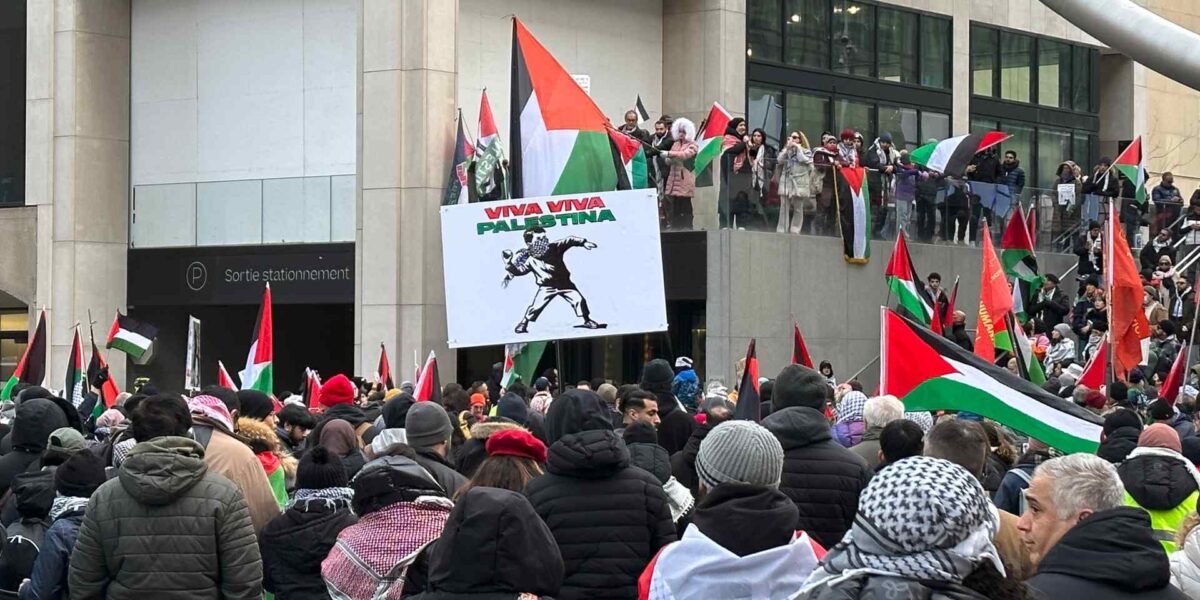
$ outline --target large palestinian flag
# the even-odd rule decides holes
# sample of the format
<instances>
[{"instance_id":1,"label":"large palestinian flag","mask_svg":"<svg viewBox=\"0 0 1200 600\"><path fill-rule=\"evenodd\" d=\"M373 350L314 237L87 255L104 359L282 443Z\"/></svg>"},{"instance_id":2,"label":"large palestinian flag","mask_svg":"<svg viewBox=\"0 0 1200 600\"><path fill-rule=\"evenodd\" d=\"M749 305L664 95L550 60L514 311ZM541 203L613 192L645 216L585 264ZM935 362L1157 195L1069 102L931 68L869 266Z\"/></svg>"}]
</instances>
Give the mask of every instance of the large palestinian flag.
<instances>
[{"instance_id":1,"label":"large palestinian flag","mask_svg":"<svg viewBox=\"0 0 1200 600\"><path fill-rule=\"evenodd\" d=\"M254 389L269 395L273 394L273 325L270 286L268 282L266 286L246 362L246 367L239 373L243 389Z\"/></svg>"},{"instance_id":2,"label":"large palestinian flag","mask_svg":"<svg viewBox=\"0 0 1200 600\"><path fill-rule=\"evenodd\" d=\"M869 204L869 194L865 168L861 167L842 167L835 172L846 181L846 187L841 189L848 189L848 197L839 197L841 235L844 246L844 257L847 262L857 264L865 264L869 261L870 253L871 210Z\"/></svg>"},{"instance_id":3,"label":"large palestinian flag","mask_svg":"<svg viewBox=\"0 0 1200 600\"><path fill-rule=\"evenodd\" d=\"M1007 275L1032 283L1040 284L1041 278L1033 244L1025 218L1024 211L1017 207L1007 225L1001 240L1001 261Z\"/></svg>"},{"instance_id":4,"label":"large palestinian flag","mask_svg":"<svg viewBox=\"0 0 1200 600\"><path fill-rule=\"evenodd\" d=\"M618 181L613 152L606 129L608 119L562 66L532 35L520 20L514 17L513 30L510 137L512 152L510 163L511 193L515 198L616 190Z\"/></svg>"},{"instance_id":5,"label":"large palestinian flag","mask_svg":"<svg viewBox=\"0 0 1200 600\"><path fill-rule=\"evenodd\" d=\"M694 173L698 176L720 155L722 139L732 117L719 103L714 102L707 117L702 125L702 130L698 132L696 141L699 149L694 161Z\"/></svg>"},{"instance_id":6,"label":"large palestinian flag","mask_svg":"<svg viewBox=\"0 0 1200 600\"><path fill-rule=\"evenodd\" d=\"M469 166L474 154L474 148L466 136L461 111L458 112L457 131L452 162L442 202L443 205L465 204L469 202L468 174Z\"/></svg>"},{"instance_id":7,"label":"large palestinian flag","mask_svg":"<svg viewBox=\"0 0 1200 600\"><path fill-rule=\"evenodd\" d=\"M1135 185L1135 199L1138 204L1145 204L1146 198L1145 182L1146 178L1145 158L1141 136L1137 136L1113 162L1113 167Z\"/></svg>"},{"instance_id":8,"label":"large palestinian flag","mask_svg":"<svg viewBox=\"0 0 1200 600\"><path fill-rule=\"evenodd\" d=\"M911 160L934 171L947 175L960 178L965 175L965 169L976 154L1008 139L1012 135L997 131L964 135L926 144L915 149L910 154Z\"/></svg>"},{"instance_id":9,"label":"large palestinian flag","mask_svg":"<svg viewBox=\"0 0 1200 600\"><path fill-rule=\"evenodd\" d=\"M616 148L630 189L641 189L650 187L648 177L647 160L641 141L610 127L608 133L610 139Z\"/></svg>"},{"instance_id":10,"label":"large palestinian flag","mask_svg":"<svg viewBox=\"0 0 1200 600\"><path fill-rule=\"evenodd\" d=\"M533 381L533 376L547 345L545 341L506 344L501 382L501 386L506 389L510 387L515 380L523 381L527 385L531 385Z\"/></svg>"},{"instance_id":11,"label":"large palestinian flag","mask_svg":"<svg viewBox=\"0 0 1200 600\"><path fill-rule=\"evenodd\" d=\"M495 175L496 168L502 164L504 153L485 88L482 92L479 116L479 137L475 146L475 181L477 194L481 196L491 191L496 186ZM502 189L500 197L504 197Z\"/></svg>"},{"instance_id":12,"label":"large palestinian flag","mask_svg":"<svg viewBox=\"0 0 1200 600\"><path fill-rule=\"evenodd\" d=\"M962 349L953 342L935 334L919 324L882 307L881 363L880 393L894 395L903 401L907 411L932 411L943 410L966 411L992 419L1067 453L1081 452L1094 453L1099 445L1102 422L1100 417L1066 399L1059 398L1033 384Z\"/></svg>"},{"instance_id":13,"label":"large palestinian flag","mask_svg":"<svg viewBox=\"0 0 1200 600\"><path fill-rule=\"evenodd\" d=\"M0 400L10 400L13 395L13 389L20 383L25 383L31 385L43 385L46 374L46 355L47 351L46 334L46 315L44 310L39 313L38 321L32 337L28 340L25 350L12 375L0 391Z\"/></svg>"},{"instance_id":14,"label":"large palestinian flag","mask_svg":"<svg viewBox=\"0 0 1200 600\"><path fill-rule=\"evenodd\" d=\"M934 311L931 300L928 296L912 263L903 232L899 232L894 249L885 272L885 277L892 294L896 296L899 305L924 324L928 326L933 319Z\"/></svg>"}]
</instances>

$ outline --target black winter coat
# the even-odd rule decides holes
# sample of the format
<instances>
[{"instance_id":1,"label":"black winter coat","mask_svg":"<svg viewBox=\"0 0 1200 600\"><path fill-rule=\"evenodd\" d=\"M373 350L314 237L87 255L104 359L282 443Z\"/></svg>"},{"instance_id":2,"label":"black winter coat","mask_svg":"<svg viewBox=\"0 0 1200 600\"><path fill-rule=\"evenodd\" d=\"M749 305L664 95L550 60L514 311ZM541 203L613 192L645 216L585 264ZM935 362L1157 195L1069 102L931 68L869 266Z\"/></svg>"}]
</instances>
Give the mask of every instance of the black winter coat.
<instances>
[{"instance_id":1,"label":"black winter coat","mask_svg":"<svg viewBox=\"0 0 1200 600\"><path fill-rule=\"evenodd\" d=\"M263 563L263 588L275 594L276 600L326 600L329 596L321 574L321 563L335 544L338 533L358 521L347 503L340 505L319 500L298 503L270 521L260 533L259 542Z\"/></svg>"},{"instance_id":2,"label":"black winter coat","mask_svg":"<svg viewBox=\"0 0 1200 600\"><path fill-rule=\"evenodd\" d=\"M658 429L658 444L664 448L668 454L673 454L684 447L691 435L696 423L692 416L683 408L673 395L669 394L657 393L660 422Z\"/></svg>"},{"instance_id":3,"label":"black winter coat","mask_svg":"<svg viewBox=\"0 0 1200 600\"><path fill-rule=\"evenodd\" d=\"M456 471L453 465L435 451L429 448L413 448L416 453L414 460L433 476L434 480L439 484L448 497L453 498L458 491L467 481L466 477Z\"/></svg>"},{"instance_id":4,"label":"black winter coat","mask_svg":"<svg viewBox=\"0 0 1200 600\"><path fill-rule=\"evenodd\" d=\"M16 408L11 436L12 450L0 457L0 495L4 494L9 488L15 476L26 471L40 456L46 446L50 433L59 428L68 427L68 418L55 402L44 398L37 398L24 401Z\"/></svg>"},{"instance_id":5,"label":"black winter coat","mask_svg":"<svg viewBox=\"0 0 1200 600\"><path fill-rule=\"evenodd\" d=\"M1109 433L1101 443L1097 452L1098 456L1113 464L1120 464L1137 446L1137 442L1142 430L1132 427L1120 427Z\"/></svg>"},{"instance_id":6,"label":"black winter coat","mask_svg":"<svg viewBox=\"0 0 1200 600\"><path fill-rule=\"evenodd\" d=\"M550 447L545 474L531 481L523 491L537 513L551 530L563 558L564 578L559 600L614 598L623 599L637 597L637 578L660 548L677 539L666 497L659 482L647 472L630 466L629 452L623 441L612 430L587 430L564 435Z\"/></svg>"},{"instance_id":7,"label":"black winter coat","mask_svg":"<svg viewBox=\"0 0 1200 600\"><path fill-rule=\"evenodd\" d=\"M683 449L671 455L671 465L672 475L683 485L689 489L694 497L698 497L698 489L699 483L695 467L696 458L698 454L700 444L714 426L706 424L698 424Z\"/></svg>"},{"instance_id":8,"label":"black winter coat","mask_svg":"<svg viewBox=\"0 0 1200 600\"><path fill-rule=\"evenodd\" d=\"M778 438L783 448L785 457L779 489L797 505L800 515L798 528L803 530L828 549L838 542L851 526L858 507L859 496L871 477L871 471L864 460L832 439L829 423L821 412L809 407L789 407L773 413L761 423Z\"/></svg>"},{"instance_id":9,"label":"black winter coat","mask_svg":"<svg viewBox=\"0 0 1200 600\"><path fill-rule=\"evenodd\" d=\"M308 449L319 445L320 435L326 423L336 419L346 420L356 430L362 423L371 421L361 407L351 404L338 404L327 409L321 416L317 424L307 437L305 443ZM369 445L380 429L374 425L370 425L361 435L362 440L365 445Z\"/></svg>"},{"instance_id":10,"label":"black winter coat","mask_svg":"<svg viewBox=\"0 0 1200 600\"><path fill-rule=\"evenodd\" d=\"M1050 599L1123 600L1184 600L1186 596L1171 585L1168 557L1162 546L1153 536L1148 515L1138 508L1119 507L1096 513L1074 526L1046 554L1038 566L1037 574L1027 581L1029 587Z\"/></svg>"},{"instance_id":11,"label":"black winter coat","mask_svg":"<svg viewBox=\"0 0 1200 600\"><path fill-rule=\"evenodd\" d=\"M1143 455L1126 459L1118 468L1118 473L1127 492L1137 503L1142 508L1149 510L1164 510L1173 509L1198 490L1197 484L1181 455L1176 458L1154 455Z\"/></svg>"}]
</instances>

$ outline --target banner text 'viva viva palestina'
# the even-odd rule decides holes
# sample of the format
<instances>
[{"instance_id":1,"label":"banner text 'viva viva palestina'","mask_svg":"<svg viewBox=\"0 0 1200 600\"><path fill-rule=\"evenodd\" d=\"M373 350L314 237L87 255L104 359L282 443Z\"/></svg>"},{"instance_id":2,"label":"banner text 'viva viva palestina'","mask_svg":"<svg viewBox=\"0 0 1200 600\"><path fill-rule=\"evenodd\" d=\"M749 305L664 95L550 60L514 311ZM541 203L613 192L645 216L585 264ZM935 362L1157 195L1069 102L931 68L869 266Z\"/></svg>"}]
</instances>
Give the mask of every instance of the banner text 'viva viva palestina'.
<instances>
[{"instance_id":1,"label":"banner text 'viva viva palestina'","mask_svg":"<svg viewBox=\"0 0 1200 600\"><path fill-rule=\"evenodd\" d=\"M576 225L617 220L613 214L599 197L556 200L545 201L545 210L541 203L526 203L504 204L483 209L488 220L477 223L477 234L519 231L536 227L548 228L563 225Z\"/></svg>"}]
</instances>

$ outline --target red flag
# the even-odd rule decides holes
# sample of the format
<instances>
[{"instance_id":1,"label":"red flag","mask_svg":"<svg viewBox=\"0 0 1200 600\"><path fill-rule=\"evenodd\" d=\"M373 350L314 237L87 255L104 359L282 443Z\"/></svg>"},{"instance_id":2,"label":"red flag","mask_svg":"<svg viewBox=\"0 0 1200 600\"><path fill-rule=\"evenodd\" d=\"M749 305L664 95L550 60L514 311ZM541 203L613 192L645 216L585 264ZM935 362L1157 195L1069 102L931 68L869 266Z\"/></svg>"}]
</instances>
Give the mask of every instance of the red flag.
<instances>
[{"instance_id":1,"label":"red flag","mask_svg":"<svg viewBox=\"0 0 1200 600\"><path fill-rule=\"evenodd\" d=\"M1175 404L1177 398L1184 379L1185 366L1187 349L1185 348L1180 349L1170 370L1159 391L1159 397L1165 399L1173 405Z\"/></svg>"},{"instance_id":2,"label":"red flag","mask_svg":"<svg viewBox=\"0 0 1200 600\"><path fill-rule=\"evenodd\" d=\"M815 368L812 361L801 333L797 322L793 317L793 352L791 364L800 364L810 368Z\"/></svg>"},{"instance_id":3,"label":"red flag","mask_svg":"<svg viewBox=\"0 0 1200 600\"><path fill-rule=\"evenodd\" d=\"M225 367L222 361L218 361L218 379L217 383L220 387L232 390L236 392L238 388L233 381Z\"/></svg>"},{"instance_id":4,"label":"red flag","mask_svg":"<svg viewBox=\"0 0 1200 600\"><path fill-rule=\"evenodd\" d=\"M1012 344L1005 320L1005 315L1012 310L1013 303L1011 290L1002 265L996 255L991 239L984 227L983 242L983 259L980 288L980 300L974 353L990 363L996 362L996 349L1012 351Z\"/></svg>"},{"instance_id":5,"label":"red flag","mask_svg":"<svg viewBox=\"0 0 1200 600\"><path fill-rule=\"evenodd\" d=\"M1108 360L1108 340L1107 335L1100 345L1098 350L1084 368L1083 372L1077 383L1093 390L1097 390L1105 383Z\"/></svg>"},{"instance_id":6,"label":"red flag","mask_svg":"<svg viewBox=\"0 0 1200 600\"><path fill-rule=\"evenodd\" d=\"M416 384L414 392L414 398L416 402L427 401L432 401L441 404L441 390L435 353L431 351L424 366L422 367L419 378Z\"/></svg>"},{"instance_id":7,"label":"red flag","mask_svg":"<svg viewBox=\"0 0 1200 600\"><path fill-rule=\"evenodd\" d=\"M1110 204L1106 238L1107 254L1104 265L1107 278L1109 304L1110 334L1113 346L1114 368L1115 374L1124 381L1126 373L1144 361L1141 341L1150 335L1149 324L1143 308L1144 293L1139 273L1122 229L1118 226L1114 209Z\"/></svg>"},{"instance_id":8,"label":"red flag","mask_svg":"<svg viewBox=\"0 0 1200 600\"><path fill-rule=\"evenodd\" d=\"M748 347L743 375L738 390L738 400L735 408L734 417L736 419L759 421L761 414L760 410L761 398L759 390L759 372L755 349L756 341L752 339Z\"/></svg>"},{"instance_id":9,"label":"red flag","mask_svg":"<svg viewBox=\"0 0 1200 600\"><path fill-rule=\"evenodd\" d=\"M394 387L392 377L390 371L390 366L384 343L382 341L380 345L381 351L377 373L378 380L383 386L384 391L390 390Z\"/></svg>"}]
</instances>

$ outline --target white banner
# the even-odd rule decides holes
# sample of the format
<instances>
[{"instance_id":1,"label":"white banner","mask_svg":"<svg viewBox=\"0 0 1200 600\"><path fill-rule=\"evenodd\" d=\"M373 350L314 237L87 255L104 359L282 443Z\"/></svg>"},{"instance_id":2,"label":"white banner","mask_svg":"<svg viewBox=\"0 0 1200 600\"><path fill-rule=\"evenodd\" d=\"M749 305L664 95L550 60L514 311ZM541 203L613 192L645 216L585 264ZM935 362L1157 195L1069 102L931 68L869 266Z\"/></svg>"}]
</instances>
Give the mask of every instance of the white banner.
<instances>
[{"instance_id":1,"label":"white banner","mask_svg":"<svg viewBox=\"0 0 1200 600\"><path fill-rule=\"evenodd\" d=\"M643 189L511 200L441 207L448 341L450 348L666 331L667 324L656 191Z\"/></svg>"},{"instance_id":2,"label":"white banner","mask_svg":"<svg viewBox=\"0 0 1200 600\"><path fill-rule=\"evenodd\" d=\"M193 316L189 315L189 320L187 344L187 351L185 361L185 378L184 389L190 391L198 391L200 387L200 337L201 321Z\"/></svg>"}]
</instances>

